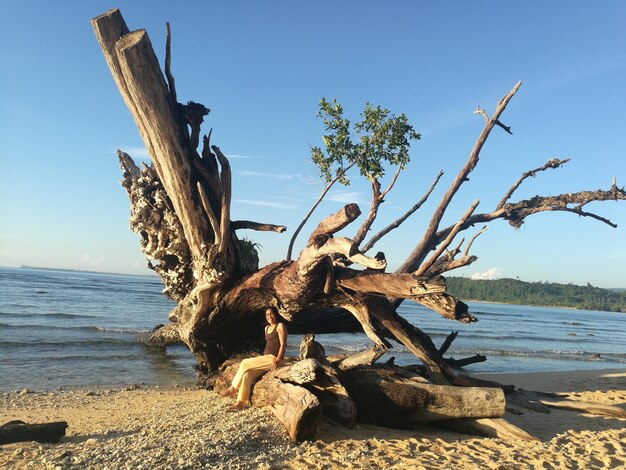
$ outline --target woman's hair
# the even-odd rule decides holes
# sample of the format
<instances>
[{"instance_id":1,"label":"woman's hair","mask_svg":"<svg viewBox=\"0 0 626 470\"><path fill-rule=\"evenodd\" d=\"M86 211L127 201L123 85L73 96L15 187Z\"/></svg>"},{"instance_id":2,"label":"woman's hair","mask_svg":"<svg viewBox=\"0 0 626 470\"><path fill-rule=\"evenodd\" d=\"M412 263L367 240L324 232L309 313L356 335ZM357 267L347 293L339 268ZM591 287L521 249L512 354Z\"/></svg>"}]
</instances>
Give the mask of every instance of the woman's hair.
<instances>
[{"instance_id":1,"label":"woman's hair","mask_svg":"<svg viewBox=\"0 0 626 470\"><path fill-rule=\"evenodd\" d=\"M278 310L273 306L269 306L268 308L267 306L265 313L271 312L278 320L279 317Z\"/></svg>"}]
</instances>

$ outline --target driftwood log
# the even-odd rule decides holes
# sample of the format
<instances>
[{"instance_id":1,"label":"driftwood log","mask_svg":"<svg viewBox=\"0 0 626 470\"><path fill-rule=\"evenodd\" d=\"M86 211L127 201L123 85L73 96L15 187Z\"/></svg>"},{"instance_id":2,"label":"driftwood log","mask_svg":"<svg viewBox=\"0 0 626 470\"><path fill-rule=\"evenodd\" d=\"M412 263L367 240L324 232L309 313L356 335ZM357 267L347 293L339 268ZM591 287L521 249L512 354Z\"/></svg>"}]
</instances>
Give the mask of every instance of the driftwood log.
<instances>
[{"instance_id":1,"label":"driftwood log","mask_svg":"<svg viewBox=\"0 0 626 470\"><path fill-rule=\"evenodd\" d=\"M343 382L357 406L359 421L372 424L376 424L394 428L410 428L417 424L448 419L467 418L481 418L502 417L505 412L505 400L503 391L498 388L460 387L440 385L435 385L418 376L414 377L401 376L398 372L384 368L365 367L349 370L342 375Z\"/></svg>"},{"instance_id":2,"label":"driftwood log","mask_svg":"<svg viewBox=\"0 0 626 470\"><path fill-rule=\"evenodd\" d=\"M29 424L19 420L14 420L6 423L0 426L0 445L16 442L29 441L35 441L45 443L51 443L58 442L65 434L68 424L67 422L63 421L34 424Z\"/></svg>"},{"instance_id":3,"label":"driftwood log","mask_svg":"<svg viewBox=\"0 0 626 470\"><path fill-rule=\"evenodd\" d=\"M410 428L417 424L449 419L501 417L505 414L505 400L503 391L499 388L462 387L435 385L412 371L399 367L381 367L357 365L343 371L327 363L312 359L305 359L265 374L253 387L252 403L256 406L267 406L285 427L291 438L295 441L315 438L321 419L325 419L344 426L352 427L356 421L381 425L394 428ZM213 384L215 391L221 391L227 389L240 363L236 361L225 367ZM359 354L363 358L370 358L365 354Z\"/></svg>"},{"instance_id":4,"label":"driftwood log","mask_svg":"<svg viewBox=\"0 0 626 470\"><path fill-rule=\"evenodd\" d=\"M378 240L390 233L422 206L442 177L440 172L419 202L397 220L365 241L386 195L400 174L400 165L387 189L381 191L380 175L367 175L372 185L372 200L368 213L352 238L336 234L349 227L362 214L357 204L350 204L320 220L299 255L261 267L254 243L236 236L239 229L285 232L283 225L235 219L231 213L232 174L226 153L211 143L211 133L201 135L201 125L211 110L194 101L179 102L171 69L170 32L168 24L164 73L145 30L130 31L117 8L92 19L92 25L112 76L137 126L152 163L139 168L128 154L118 151L123 181L131 203L130 228L140 236L141 249L165 286L163 292L178 303L169 316L170 326L156 331L147 339L165 345L178 340L186 344L196 359L199 379L206 382L230 358L241 353L259 351L263 345L264 309L274 305L292 334L315 334L363 331L373 344L373 349L336 367L326 364L315 370L331 378L328 368L358 376L368 369L355 369L350 361L371 363L392 346L388 338L400 343L419 359L430 382L445 388L429 388L433 402L442 406L454 393L444 386L468 384L443 357L446 347L438 350L428 335L397 313L397 306L406 299L422 304L448 319L468 323L477 321L466 304L447 293L444 272L473 263L477 258L469 253L473 241L484 229L454 246L455 237L476 225L502 219L519 228L530 214L547 211L561 211L592 218L613 226L609 220L583 209L591 201L626 200L626 192L614 184L607 190L585 191L513 201L512 196L525 179L547 170L562 167L568 160L550 159L545 165L523 173L493 210L476 214L478 200L468 205L467 211L454 223L446 227L442 223L447 208L478 163L480 153L494 127L512 132L500 119L522 83L518 82L497 104L491 116L479 109L486 122L467 160L441 197L420 240L395 273L384 272L388 264L383 253L371 257L367 253ZM298 415L294 422L304 423L288 427L293 437L312 436L318 419L315 409L333 410L337 419L350 422L347 399L327 398L340 395L337 383L316 381L302 392L303 387L270 374L257 385L256 401L270 405L281 416ZM262 388L280 387L276 400L262 399ZM459 404L471 393L460 390ZM294 411L295 402L307 404L303 409ZM415 413L432 418L436 413L424 411Z\"/></svg>"}]
</instances>

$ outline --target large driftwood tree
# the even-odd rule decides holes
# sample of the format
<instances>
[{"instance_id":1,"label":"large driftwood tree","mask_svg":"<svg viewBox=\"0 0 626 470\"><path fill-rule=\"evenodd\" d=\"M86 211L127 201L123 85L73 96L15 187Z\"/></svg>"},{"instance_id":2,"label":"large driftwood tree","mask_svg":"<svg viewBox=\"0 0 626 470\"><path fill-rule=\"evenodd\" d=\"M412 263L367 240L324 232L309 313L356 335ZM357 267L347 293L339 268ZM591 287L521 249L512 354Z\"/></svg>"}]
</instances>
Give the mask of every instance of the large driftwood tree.
<instances>
[{"instance_id":1,"label":"large driftwood tree","mask_svg":"<svg viewBox=\"0 0 626 470\"><path fill-rule=\"evenodd\" d=\"M199 103L179 104L170 67L169 24L164 76L145 30L129 31L119 11L114 9L94 19L92 24L114 79L136 123L153 164L139 168L125 152L118 153L123 172L123 183L131 202L131 229L140 235L142 250L163 282L166 294L178 303L169 316L174 332L196 356L199 373L209 375L235 354L258 349L262 341L263 310L270 305L276 307L292 333L365 332L374 346L354 363L371 363L391 346L388 337L405 345L422 362L430 382L441 385L477 385L468 378L457 374L442 356L449 342L438 350L428 336L397 313L397 306L406 299L423 304L449 319L462 322L476 321L464 303L447 294L444 273L477 260L468 252L477 232L466 245L454 242L461 232L496 219L506 219L513 227L519 227L527 216L542 211L563 211L611 222L583 209L588 202L626 199L626 193L614 184L607 190L588 191L512 201L513 194L524 179L546 169L559 167L567 161L555 159L522 175L492 211L476 214L477 200L455 224L446 227L441 224L448 205L478 163L481 150L493 129L511 130L500 121L503 112L519 88L520 82L500 100L491 116L478 108L486 123L467 160L442 197L423 235L405 261L394 273L385 273L385 255L367 256L373 245L418 209L439 181L440 173L424 197L401 218L365 242L365 238L391 185L382 192L378 174L367 175L372 185L372 200L368 214L353 238L333 236L357 219L362 212L356 204L350 204L321 221L296 259L282 260L259 269L255 245L236 236L238 228L282 232L286 227L251 221L233 220L231 213L231 173L228 160L220 148L210 143L210 134L201 137L200 127L209 110ZM332 376L338 364L319 369ZM486 412L485 417L502 416L504 404L498 413ZM343 404L341 414L351 407Z\"/></svg>"}]
</instances>

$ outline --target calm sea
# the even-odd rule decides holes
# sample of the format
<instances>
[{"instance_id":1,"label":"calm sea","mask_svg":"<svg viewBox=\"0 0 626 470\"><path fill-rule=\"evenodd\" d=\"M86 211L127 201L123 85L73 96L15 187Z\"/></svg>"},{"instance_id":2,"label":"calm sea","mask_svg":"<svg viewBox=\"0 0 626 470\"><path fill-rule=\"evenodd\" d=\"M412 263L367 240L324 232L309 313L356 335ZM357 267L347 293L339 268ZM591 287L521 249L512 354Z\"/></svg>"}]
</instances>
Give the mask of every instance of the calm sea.
<instances>
[{"instance_id":1,"label":"calm sea","mask_svg":"<svg viewBox=\"0 0 626 470\"><path fill-rule=\"evenodd\" d=\"M7 391L24 388L43 389L97 385L151 384L155 385L194 384L193 358L184 346L176 345L163 349L148 347L137 340L138 335L167 320L167 314L174 304L161 293L162 286L157 278L67 271L0 268L0 390ZM440 344L451 330L460 331L448 354L458 359L479 353L487 355L489 361L467 367L470 372L518 372L599 368L626 368L626 314L497 304L470 303L471 311L480 319L478 323L466 325L444 320L436 314L413 303L405 302L400 309L401 314L431 335L436 345ZM317 337L329 354L353 352L370 346L364 335L336 334ZM400 344L390 352L400 364L418 362ZM291 336L287 355L297 355L299 338Z\"/></svg>"}]
</instances>

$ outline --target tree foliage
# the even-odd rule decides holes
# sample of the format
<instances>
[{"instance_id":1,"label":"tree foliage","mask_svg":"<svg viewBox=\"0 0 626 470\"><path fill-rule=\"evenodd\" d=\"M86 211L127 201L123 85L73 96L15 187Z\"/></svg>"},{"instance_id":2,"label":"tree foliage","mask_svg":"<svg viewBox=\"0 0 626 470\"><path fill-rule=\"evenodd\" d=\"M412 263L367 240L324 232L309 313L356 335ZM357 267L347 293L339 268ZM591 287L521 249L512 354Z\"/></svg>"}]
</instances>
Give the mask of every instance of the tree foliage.
<instances>
[{"instance_id":1,"label":"tree foliage","mask_svg":"<svg viewBox=\"0 0 626 470\"><path fill-rule=\"evenodd\" d=\"M376 193L380 190L379 180L385 173L385 166L396 166L398 169L388 190L393 186L398 173L410 160L409 151L412 140L418 140L422 137L409 123L405 114L396 116L387 109L367 103L361 115L361 120L352 126L350 120L344 117L343 107L334 98L331 102L322 97L319 104L318 117L323 119L326 131L322 138L326 152L317 146L311 147L311 158L326 186L294 232L289 242L286 259L290 261L296 238L312 214L334 184L338 182L346 186L351 183L347 172L355 165L362 176L370 180ZM379 199L375 204L381 204L383 195L379 194Z\"/></svg>"},{"instance_id":2,"label":"tree foliage","mask_svg":"<svg viewBox=\"0 0 626 470\"><path fill-rule=\"evenodd\" d=\"M346 173L348 168L356 166L362 176L372 179L381 178L385 173L385 164L403 168L410 161L409 152L411 141L417 141L422 137L409 122L405 114L395 115L385 108L367 103L360 116L361 120L353 125L344 115L343 107L334 98L331 102L322 97L319 104L318 117L322 118L326 131L322 138L325 147L325 151L315 145L311 150L311 159L318 169L323 180L329 185L335 178L343 185L349 185L350 181Z\"/></svg>"}]
</instances>

